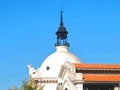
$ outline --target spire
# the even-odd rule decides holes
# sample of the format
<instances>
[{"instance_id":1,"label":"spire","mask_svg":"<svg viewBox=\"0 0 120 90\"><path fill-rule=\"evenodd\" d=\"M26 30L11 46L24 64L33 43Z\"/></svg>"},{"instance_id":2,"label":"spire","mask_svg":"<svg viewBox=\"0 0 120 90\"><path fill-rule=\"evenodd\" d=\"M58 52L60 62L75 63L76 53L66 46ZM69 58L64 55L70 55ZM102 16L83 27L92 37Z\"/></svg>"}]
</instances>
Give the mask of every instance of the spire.
<instances>
[{"instance_id":1,"label":"spire","mask_svg":"<svg viewBox=\"0 0 120 90\"><path fill-rule=\"evenodd\" d=\"M63 12L61 8L60 17L60 25L63 25L63 21L62 14Z\"/></svg>"},{"instance_id":2,"label":"spire","mask_svg":"<svg viewBox=\"0 0 120 90\"><path fill-rule=\"evenodd\" d=\"M57 44L56 42L55 46L69 46L69 43L67 41L67 35L68 33L65 27L64 28L63 20L63 16L62 15L63 11L61 9L60 16L60 26L57 31L56 33L57 37Z\"/></svg>"}]
</instances>

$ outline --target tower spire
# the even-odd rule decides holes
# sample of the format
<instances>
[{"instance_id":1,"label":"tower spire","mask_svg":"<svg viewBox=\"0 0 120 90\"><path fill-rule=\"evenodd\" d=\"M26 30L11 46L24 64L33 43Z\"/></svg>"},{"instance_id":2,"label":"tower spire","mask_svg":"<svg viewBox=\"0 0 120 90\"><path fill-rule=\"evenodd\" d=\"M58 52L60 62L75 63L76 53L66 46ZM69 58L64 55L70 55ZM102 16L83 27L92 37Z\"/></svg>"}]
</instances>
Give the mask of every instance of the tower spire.
<instances>
[{"instance_id":1,"label":"tower spire","mask_svg":"<svg viewBox=\"0 0 120 90\"><path fill-rule=\"evenodd\" d=\"M68 46L69 48L69 43L67 41L67 36L68 32L64 26L63 21L63 16L62 15L63 11L61 9L60 14L60 26L57 31L56 33L57 37L57 41L55 45L56 46Z\"/></svg>"},{"instance_id":2,"label":"tower spire","mask_svg":"<svg viewBox=\"0 0 120 90\"><path fill-rule=\"evenodd\" d=\"M61 8L60 17L60 25L63 25L63 19L62 14L63 12Z\"/></svg>"}]
</instances>

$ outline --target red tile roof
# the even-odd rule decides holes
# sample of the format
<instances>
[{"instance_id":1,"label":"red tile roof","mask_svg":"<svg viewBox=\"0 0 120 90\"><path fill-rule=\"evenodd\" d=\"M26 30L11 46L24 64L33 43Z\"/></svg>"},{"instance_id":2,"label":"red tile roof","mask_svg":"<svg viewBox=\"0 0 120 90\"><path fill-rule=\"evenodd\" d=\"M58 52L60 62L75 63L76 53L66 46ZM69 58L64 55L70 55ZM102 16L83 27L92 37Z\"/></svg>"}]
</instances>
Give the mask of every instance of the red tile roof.
<instances>
[{"instance_id":1,"label":"red tile roof","mask_svg":"<svg viewBox=\"0 0 120 90\"><path fill-rule=\"evenodd\" d=\"M92 69L120 69L120 64L82 64L74 63L74 66L77 68Z\"/></svg>"},{"instance_id":2,"label":"red tile roof","mask_svg":"<svg viewBox=\"0 0 120 90\"><path fill-rule=\"evenodd\" d=\"M93 82L120 82L120 75L107 75L93 74L83 74L83 79L84 81Z\"/></svg>"}]
</instances>

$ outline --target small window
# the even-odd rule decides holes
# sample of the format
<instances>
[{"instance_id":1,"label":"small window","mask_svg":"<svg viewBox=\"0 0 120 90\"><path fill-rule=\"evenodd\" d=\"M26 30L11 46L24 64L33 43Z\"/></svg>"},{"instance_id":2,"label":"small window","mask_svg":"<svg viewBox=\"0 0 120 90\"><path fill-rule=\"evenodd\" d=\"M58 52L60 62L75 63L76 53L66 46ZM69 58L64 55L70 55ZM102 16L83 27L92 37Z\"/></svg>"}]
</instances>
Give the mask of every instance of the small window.
<instances>
[{"instance_id":1,"label":"small window","mask_svg":"<svg viewBox=\"0 0 120 90\"><path fill-rule=\"evenodd\" d=\"M32 73L35 74L35 72Z\"/></svg>"},{"instance_id":2,"label":"small window","mask_svg":"<svg viewBox=\"0 0 120 90\"><path fill-rule=\"evenodd\" d=\"M46 70L50 70L50 67L48 66L47 65Z\"/></svg>"},{"instance_id":3,"label":"small window","mask_svg":"<svg viewBox=\"0 0 120 90\"><path fill-rule=\"evenodd\" d=\"M65 90L68 90L66 87Z\"/></svg>"}]
</instances>

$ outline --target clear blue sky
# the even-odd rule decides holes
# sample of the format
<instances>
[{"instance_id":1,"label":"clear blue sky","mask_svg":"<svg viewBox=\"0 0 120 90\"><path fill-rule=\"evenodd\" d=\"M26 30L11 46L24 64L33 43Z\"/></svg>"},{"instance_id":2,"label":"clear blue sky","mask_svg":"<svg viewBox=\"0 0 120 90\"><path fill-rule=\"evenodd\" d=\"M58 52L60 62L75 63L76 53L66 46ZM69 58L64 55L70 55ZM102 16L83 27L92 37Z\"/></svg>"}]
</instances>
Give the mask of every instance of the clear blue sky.
<instances>
[{"instance_id":1,"label":"clear blue sky","mask_svg":"<svg viewBox=\"0 0 120 90\"><path fill-rule=\"evenodd\" d=\"M1 70L0 77L0 90L7 90L7 88L15 85L20 86L22 79L28 79L28 73L27 64L32 64L36 68L40 67L41 64L48 55L55 51L54 44L56 40L55 32L57 31L59 24L60 10L62 5L64 12L63 18L64 20L64 24L69 32L68 39L71 46L69 50L73 53L80 58L83 63L101 63L120 64L120 0L0 0L0 72Z\"/></svg>"}]
</instances>

